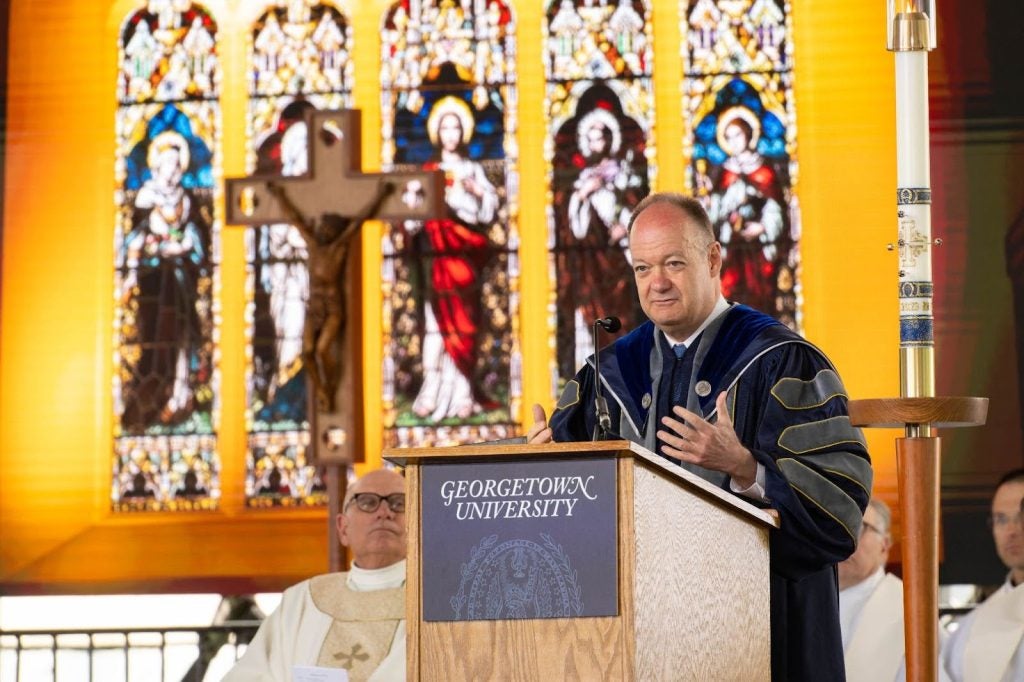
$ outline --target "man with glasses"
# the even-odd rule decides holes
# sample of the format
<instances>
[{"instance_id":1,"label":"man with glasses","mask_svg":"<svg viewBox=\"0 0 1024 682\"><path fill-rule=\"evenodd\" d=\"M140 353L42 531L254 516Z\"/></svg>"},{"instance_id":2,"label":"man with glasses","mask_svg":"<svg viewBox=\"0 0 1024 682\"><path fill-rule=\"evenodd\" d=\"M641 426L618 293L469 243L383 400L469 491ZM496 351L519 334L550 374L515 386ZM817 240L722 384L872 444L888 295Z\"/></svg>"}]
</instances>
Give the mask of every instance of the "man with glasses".
<instances>
[{"instance_id":1,"label":"man with glasses","mask_svg":"<svg viewBox=\"0 0 1024 682\"><path fill-rule=\"evenodd\" d=\"M279 608L264 621L245 653L225 679L237 682L268 681L289 682L294 679L324 679L325 668L346 668L349 680L391 681L405 679L405 598L406 556L405 481L399 474L383 468L367 474L350 486L337 521L340 541L352 551L353 564L350 572L323 574L286 589Z\"/></svg>"},{"instance_id":2,"label":"man with glasses","mask_svg":"<svg viewBox=\"0 0 1024 682\"><path fill-rule=\"evenodd\" d=\"M997 592L961 620L943 652L943 665L952 680L970 682L975 680L1011 682L1024 679L1024 586L1024 528L1021 523L1024 512L1024 468L1010 471L1001 479L993 497L989 522L998 556L1009 571L1006 580Z\"/></svg>"},{"instance_id":3,"label":"man with glasses","mask_svg":"<svg viewBox=\"0 0 1024 682\"><path fill-rule=\"evenodd\" d=\"M817 348L773 318L723 298L721 276L724 255L706 211L698 200L673 193L650 194L635 207L628 226L631 259L640 305L649 319L601 353L600 385L593 358L566 384L549 424L542 406L534 406L534 423L526 436L529 443L589 441L598 426L639 444L703 478L780 514L780 528L770 532L771 667L774 682L840 680L844 670L835 565L854 552L873 477L863 434L849 422L846 391L834 366Z\"/></svg>"},{"instance_id":4,"label":"man with glasses","mask_svg":"<svg viewBox=\"0 0 1024 682\"><path fill-rule=\"evenodd\" d=\"M840 616L847 682L886 682L890 680L903 681L906 676L904 645L903 585L899 578L884 571L892 545L891 528L891 511L884 501L873 497L865 510L857 548L853 555L838 565ZM940 670L940 681L948 679Z\"/></svg>"}]
</instances>

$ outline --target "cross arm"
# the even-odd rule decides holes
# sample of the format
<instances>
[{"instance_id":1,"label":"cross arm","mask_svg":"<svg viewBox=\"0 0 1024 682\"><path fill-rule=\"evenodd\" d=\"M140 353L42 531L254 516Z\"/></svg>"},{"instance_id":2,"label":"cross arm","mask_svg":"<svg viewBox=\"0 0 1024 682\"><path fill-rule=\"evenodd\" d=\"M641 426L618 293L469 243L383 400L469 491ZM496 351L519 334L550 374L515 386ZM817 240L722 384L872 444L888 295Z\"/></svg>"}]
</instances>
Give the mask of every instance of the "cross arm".
<instances>
[{"instance_id":1,"label":"cross arm","mask_svg":"<svg viewBox=\"0 0 1024 682\"><path fill-rule=\"evenodd\" d=\"M307 111L305 123L308 129L308 173L297 176L255 176L227 179L226 184L226 219L229 224L254 225L299 221L307 225L329 214L358 222L374 217L386 220L426 220L446 216L444 174L440 171L414 169L383 173L363 173L361 169L361 119L359 110ZM272 181L284 191L274 194L267 181ZM395 191L379 194L384 184L392 184ZM284 205L281 196L286 196L292 206Z\"/></svg>"},{"instance_id":2,"label":"cross arm","mask_svg":"<svg viewBox=\"0 0 1024 682\"><path fill-rule=\"evenodd\" d=\"M444 194L444 174L439 171L411 171L413 172L355 174L341 182L328 183L318 182L307 177L255 176L228 179L225 184L226 206L226 223L236 225L259 225L275 223L295 223L297 216L308 226L310 219L327 213L357 218L356 222L376 218L384 220L425 220L442 217L445 213ZM290 207L284 204L277 189L288 197ZM384 185L391 185L392 191L383 192Z\"/></svg>"}]
</instances>

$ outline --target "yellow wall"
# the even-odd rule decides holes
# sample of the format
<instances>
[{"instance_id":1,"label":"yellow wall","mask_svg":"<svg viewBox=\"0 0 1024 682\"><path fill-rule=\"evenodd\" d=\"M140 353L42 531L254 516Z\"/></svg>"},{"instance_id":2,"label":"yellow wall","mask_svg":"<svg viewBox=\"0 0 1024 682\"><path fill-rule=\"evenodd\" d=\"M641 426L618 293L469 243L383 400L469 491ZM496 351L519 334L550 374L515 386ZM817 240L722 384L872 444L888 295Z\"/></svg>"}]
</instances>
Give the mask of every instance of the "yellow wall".
<instances>
[{"instance_id":1,"label":"yellow wall","mask_svg":"<svg viewBox=\"0 0 1024 682\"><path fill-rule=\"evenodd\" d=\"M124 589L273 588L326 568L324 511L250 510L244 508L243 275L242 231L225 227L222 276L222 508L217 513L114 515L109 512L112 408L110 398L113 242L112 219L116 36L120 21L138 2L15 0L11 3L0 357L0 591L112 591ZM793 1L800 198L802 207L804 320L807 337L830 353L854 397L894 396L898 390L895 256L884 250L894 233L893 58L885 51L883 3ZM542 4L533 0L517 4L520 142L524 388L524 412L534 402L549 404L546 333L543 311L547 294L545 241L541 35ZM683 175L678 4L658 1L654 7L658 189L679 189ZM340 3L355 28L355 102L364 115L364 160L371 171L379 157L378 27L385 1ZM380 363L379 226L370 224L364 237L367 460L380 462ZM217 0L206 3L221 26L224 83L243 83L244 31L261 7L241 0ZM243 173L244 85L226 91L222 106L225 173ZM894 490L893 433L870 433L879 489Z\"/></svg>"},{"instance_id":2,"label":"yellow wall","mask_svg":"<svg viewBox=\"0 0 1024 682\"><path fill-rule=\"evenodd\" d=\"M899 395L897 276L897 257L885 247L896 238L895 79L893 55L885 50L885 4L848 1L827 4L800 0L794 2L795 72L800 169L798 187L802 210L804 318L806 337L824 349L838 367L852 399ZM896 500L895 437L902 434L892 430L866 431L875 470L875 490L893 504Z\"/></svg>"}]
</instances>

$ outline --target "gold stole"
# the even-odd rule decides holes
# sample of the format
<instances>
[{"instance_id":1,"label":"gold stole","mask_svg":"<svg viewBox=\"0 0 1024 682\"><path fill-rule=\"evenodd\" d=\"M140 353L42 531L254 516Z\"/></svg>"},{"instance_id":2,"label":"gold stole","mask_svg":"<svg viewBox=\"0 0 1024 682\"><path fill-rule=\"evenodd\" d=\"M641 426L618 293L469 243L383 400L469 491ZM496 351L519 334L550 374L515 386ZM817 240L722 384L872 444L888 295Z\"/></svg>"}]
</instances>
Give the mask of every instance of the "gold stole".
<instances>
[{"instance_id":1,"label":"gold stole","mask_svg":"<svg viewBox=\"0 0 1024 682\"><path fill-rule=\"evenodd\" d=\"M965 645L964 660L964 679L968 682L976 680L995 681L1003 678L1024 634L1024 586L1018 586L1008 592L994 595L978 608L978 612Z\"/></svg>"},{"instance_id":2,"label":"gold stole","mask_svg":"<svg viewBox=\"0 0 1024 682\"><path fill-rule=\"evenodd\" d=\"M400 621L405 618L405 587L359 592L351 590L346 583L347 573L322 575L311 579L310 586L311 597L317 608L332 617L333 621L320 649L317 666L346 669L352 682L366 681L387 656Z\"/></svg>"}]
</instances>

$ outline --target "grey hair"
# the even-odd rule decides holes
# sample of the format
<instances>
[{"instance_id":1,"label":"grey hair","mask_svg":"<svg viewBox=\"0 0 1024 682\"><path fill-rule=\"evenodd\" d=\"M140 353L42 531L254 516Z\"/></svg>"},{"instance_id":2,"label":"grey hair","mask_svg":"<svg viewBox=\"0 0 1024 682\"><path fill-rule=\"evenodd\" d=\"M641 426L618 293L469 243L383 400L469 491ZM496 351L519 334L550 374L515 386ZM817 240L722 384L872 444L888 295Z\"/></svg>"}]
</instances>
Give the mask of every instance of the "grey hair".
<instances>
[{"instance_id":1,"label":"grey hair","mask_svg":"<svg viewBox=\"0 0 1024 682\"><path fill-rule=\"evenodd\" d=\"M347 486L347 490L340 509L344 513L354 496L358 492L356 489L356 485L358 481L354 481L352 484Z\"/></svg>"},{"instance_id":2,"label":"grey hair","mask_svg":"<svg viewBox=\"0 0 1024 682\"><path fill-rule=\"evenodd\" d=\"M889 506L880 498L872 497L869 501L869 506L872 507L881 518L884 527L883 529L886 535L890 534L891 528L892 514Z\"/></svg>"}]
</instances>

